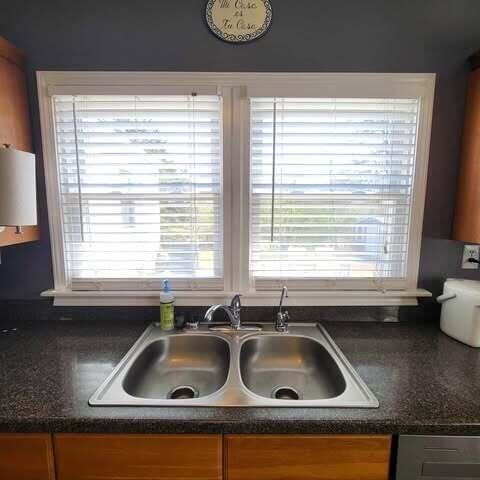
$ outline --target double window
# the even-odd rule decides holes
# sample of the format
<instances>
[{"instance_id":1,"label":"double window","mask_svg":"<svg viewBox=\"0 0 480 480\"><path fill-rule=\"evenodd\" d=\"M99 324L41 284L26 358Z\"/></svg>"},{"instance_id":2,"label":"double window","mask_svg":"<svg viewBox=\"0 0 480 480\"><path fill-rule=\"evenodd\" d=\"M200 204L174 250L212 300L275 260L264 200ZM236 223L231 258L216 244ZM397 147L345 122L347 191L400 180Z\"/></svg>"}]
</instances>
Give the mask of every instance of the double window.
<instances>
[{"instance_id":1,"label":"double window","mask_svg":"<svg viewBox=\"0 0 480 480\"><path fill-rule=\"evenodd\" d=\"M296 293L300 303L346 303L406 303L423 293L416 290L434 83L433 75L272 74L52 73L38 73L49 212L57 298L97 298L144 298L158 290L166 277L186 303L204 304L240 290L252 304L268 304L279 286L285 284Z\"/></svg>"}]
</instances>

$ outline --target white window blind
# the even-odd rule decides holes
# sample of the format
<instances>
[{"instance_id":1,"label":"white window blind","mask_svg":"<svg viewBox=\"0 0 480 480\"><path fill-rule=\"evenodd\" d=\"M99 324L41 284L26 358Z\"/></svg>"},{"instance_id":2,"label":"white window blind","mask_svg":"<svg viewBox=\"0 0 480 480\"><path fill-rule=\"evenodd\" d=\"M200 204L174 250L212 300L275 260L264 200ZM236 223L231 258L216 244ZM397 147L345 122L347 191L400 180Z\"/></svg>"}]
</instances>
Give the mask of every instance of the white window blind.
<instances>
[{"instance_id":1,"label":"white window blind","mask_svg":"<svg viewBox=\"0 0 480 480\"><path fill-rule=\"evenodd\" d=\"M419 99L250 98L251 114L250 275L260 289L266 279L322 279L359 279L373 286L389 279L405 279L407 270L410 220L416 152Z\"/></svg>"},{"instance_id":2,"label":"white window blind","mask_svg":"<svg viewBox=\"0 0 480 480\"><path fill-rule=\"evenodd\" d=\"M173 279L174 288L223 289L222 116L222 100L217 96L193 95L53 95L60 200L63 224L64 253L67 281L72 289L158 289L163 278Z\"/></svg>"}]
</instances>

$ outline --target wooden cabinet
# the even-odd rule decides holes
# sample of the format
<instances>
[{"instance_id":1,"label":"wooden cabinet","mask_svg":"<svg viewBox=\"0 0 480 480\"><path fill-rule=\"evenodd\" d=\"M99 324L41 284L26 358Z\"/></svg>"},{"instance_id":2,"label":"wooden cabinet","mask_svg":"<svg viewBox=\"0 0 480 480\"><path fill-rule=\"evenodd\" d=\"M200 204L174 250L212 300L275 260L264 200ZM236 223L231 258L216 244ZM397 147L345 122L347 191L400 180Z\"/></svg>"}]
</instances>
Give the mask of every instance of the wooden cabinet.
<instances>
[{"instance_id":1,"label":"wooden cabinet","mask_svg":"<svg viewBox=\"0 0 480 480\"><path fill-rule=\"evenodd\" d=\"M227 435L222 443L222 435L121 435L59 434L54 436L56 475L56 480L118 480L187 480L191 479L208 480L249 480L256 477L265 480L351 480L388 480L389 470L391 437L387 436L337 435ZM0 479L19 480L55 480L55 474L51 436L47 434L2 434L0 438Z\"/></svg>"},{"instance_id":2,"label":"wooden cabinet","mask_svg":"<svg viewBox=\"0 0 480 480\"><path fill-rule=\"evenodd\" d=\"M57 434L52 438L50 434L0 434L0 480L218 480L252 480L388 480L389 474L391 436L348 435L225 435L171 435Z\"/></svg>"},{"instance_id":3,"label":"wooden cabinet","mask_svg":"<svg viewBox=\"0 0 480 480\"><path fill-rule=\"evenodd\" d=\"M480 244L480 53L472 58L473 71L470 75L468 89L464 124L462 153L459 177L456 211L454 224L453 239L461 241Z\"/></svg>"},{"instance_id":4,"label":"wooden cabinet","mask_svg":"<svg viewBox=\"0 0 480 480\"><path fill-rule=\"evenodd\" d=\"M12 147L22 151L33 152L27 91L25 73L23 67L25 59L23 53L5 39L0 36L0 145L7 143L12 145ZM39 236L38 226L23 227L21 234L15 234L15 228L10 227L0 233L0 247L15 244L38 240Z\"/></svg>"},{"instance_id":5,"label":"wooden cabinet","mask_svg":"<svg viewBox=\"0 0 480 480\"><path fill-rule=\"evenodd\" d=\"M222 435L86 435L60 434L55 436L55 456L57 472L57 480L111 480L115 479L130 480L220 480L222 476Z\"/></svg>"},{"instance_id":6,"label":"wooden cabinet","mask_svg":"<svg viewBox=\"0 0 480 480\"><path fill-rule=\"evenodd\" d=\"M55 480L52 444L50 434L0 434L0 479L5 480Z\"/></svg>"},{"instance_id":7,"label":"wooden cabinet","mask_svg":"<svg viewBox=\"0 0 480 480\"><path fill-rule=\"evenodd\" d=\"M390 448L391 440L390 436L340 435L327 435L323 436L309 435L227 435L225 439L225 464L227 480L249 480L253 479L272 480L384 480L389 479Z\"/></svg>"}]
</instances>

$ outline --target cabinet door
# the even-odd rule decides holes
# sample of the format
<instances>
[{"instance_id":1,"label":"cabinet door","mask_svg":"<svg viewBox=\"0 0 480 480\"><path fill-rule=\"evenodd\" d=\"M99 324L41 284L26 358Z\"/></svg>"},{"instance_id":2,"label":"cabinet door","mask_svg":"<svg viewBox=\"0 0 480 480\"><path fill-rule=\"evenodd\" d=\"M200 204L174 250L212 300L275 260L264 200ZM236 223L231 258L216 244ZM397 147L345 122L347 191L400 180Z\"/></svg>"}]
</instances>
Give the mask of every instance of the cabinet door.
<instances>
[{"instance_id":1,"label":"cabinet door","mask_svg":"<svg viewBox=\"0 0 480 480\"><path fill-rule=\"evenodd\" d=\"M54 480L54 466L51 436L50 434L0 434L0 479L5 480Z\"/></svg>"},{"instance_id":2,"label":"cabinet door","mask_svg":"<svg viewBox=\"0 0 480 480\"><path fill-rule=\"evenodd\" d=\"M470 74L465 114L463 136L463 142L458 181L456 212L453 233L453 239L466 242L480 243L480 216L478 212L480 208L480 190L479 186L480 168L480 67Z\"/></svg>"},{"instance_id":3,"label":"cabinet door","mask_svg":"<svg viewBox=\"0 0 480 480\"><path fill-rule=\"evenodd\" d=\"M27 96L26 80L25 75L21 67L13 63L4 57L0 57L0 84L2 88L0 90L0 143L10 143L13 148L24 151L32 152L29 111Z\"/></svg>"},{"instance_id":4,"label":"cabinet door","mask_svg":"<svg viewBox=\"0 0 480 480\"><path fill-rule=\"evenodd\" d=\"M187 480L191 479L206 480L220 480L222 476L222 439L220 435L91 435L57 434L54 441L57 472L57 480L108 480L113 479L134 480Z\"/></svg>"},{"instance_id":5,"label":"cabinet door","mask_svg":"<svg viewBox=\"0 0 480 480\"><path fill-rule=\"evenodd\" d=\"M274 480L387 480L389 476L390 448L391 440L390 436L363 436L341 435L324 436L308 435L228 435L225 440L226 456L226 479L231 480L249 480L253 479Z\"/></svg>"},{"instance_id":6,"label":"cabinet door","mask_svg":"<svg viewBox=\"0 0 480 480\"><path fill-rule=\"evenodd\" d=\"M0 36L0 145L10 143L12 147L23 151L32 152L32 145L28 99L25 73L23 68L24 56L17 48ZM38 226L25 226L19 234L15 232L15 228L9 227L0 232L0 247L10 245L38 240L39 236Z\"/></svg>"}]
</instances>

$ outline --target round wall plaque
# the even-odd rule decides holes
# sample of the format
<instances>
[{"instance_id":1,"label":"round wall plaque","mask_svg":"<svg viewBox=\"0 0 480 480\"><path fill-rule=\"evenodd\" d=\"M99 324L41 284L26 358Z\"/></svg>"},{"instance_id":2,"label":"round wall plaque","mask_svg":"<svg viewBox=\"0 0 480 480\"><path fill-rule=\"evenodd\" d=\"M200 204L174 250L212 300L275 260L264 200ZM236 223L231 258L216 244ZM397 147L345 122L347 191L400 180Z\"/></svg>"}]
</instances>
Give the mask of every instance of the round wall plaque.
<instances>
[{"instance_id":1,"label":"round wall plaque","mask_svg":"<svg viewBox=\"0 0 480 480\"><path fill-rule=\"evenodd\" d=\"M269 0L208 0L206 8L206 18L208 26L216 36L225 41L233 43L245 43L259 38L267 32L272 22L272 8Z\"/></svg>"}]
</instances>

